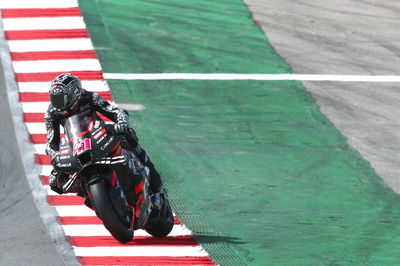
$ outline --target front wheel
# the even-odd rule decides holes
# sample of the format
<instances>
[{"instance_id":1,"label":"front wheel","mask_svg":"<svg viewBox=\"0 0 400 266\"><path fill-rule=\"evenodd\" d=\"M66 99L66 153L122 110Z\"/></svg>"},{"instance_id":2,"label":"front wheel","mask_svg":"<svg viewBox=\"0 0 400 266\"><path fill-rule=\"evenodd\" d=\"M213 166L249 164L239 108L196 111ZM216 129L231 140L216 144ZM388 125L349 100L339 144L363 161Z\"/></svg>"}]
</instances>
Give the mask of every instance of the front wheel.
<instances>
[{"instance_id":1,"label":"front wheel","mask_svg":"<svg viewBox=\"0 0 400 266\"><path fill-rule=\"evenodd\" d=\"M131 218L128 216L132 213L127 209L127 206L123 206L123 203L119 200L111 197L115 197L115 193L111 192L112 187L106 186L103 180L98 182L90 185L89 188L95 211L98 217L102 220L104 225L111 234L115 239L122 243L126 243L132 240L133 236L133 229L129 222ZM118 210L124 209L122 208L126 208L126 215L118 214ZM115 206L120 205L122 206Z\"/></svg>"}]
</instances>

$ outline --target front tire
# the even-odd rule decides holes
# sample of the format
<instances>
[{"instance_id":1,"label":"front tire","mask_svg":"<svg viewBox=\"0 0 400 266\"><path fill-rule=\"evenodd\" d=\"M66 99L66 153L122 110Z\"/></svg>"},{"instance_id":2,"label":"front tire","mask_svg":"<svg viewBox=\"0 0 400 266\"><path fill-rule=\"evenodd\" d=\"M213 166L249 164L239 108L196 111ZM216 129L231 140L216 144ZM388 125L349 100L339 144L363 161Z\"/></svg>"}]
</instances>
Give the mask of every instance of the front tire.
<instances>
[{"instance_id":1,"label":"front tire","mask_svg":"<svg viewBox=\"0 0 400 266\"><path fill-rule=\"evenodd\" d=\"M115 239L122 243L126 243L132 240L133 236L133 228L127 222L123 222L126 217L121 217L116 211L119 207L113 205L117 203L111 199L110 187L105 185L104 181L101 181L90 185L89 188L95 211L98 217L102 220L104 225L111 234Z\"/></svg>"}]
</instances>

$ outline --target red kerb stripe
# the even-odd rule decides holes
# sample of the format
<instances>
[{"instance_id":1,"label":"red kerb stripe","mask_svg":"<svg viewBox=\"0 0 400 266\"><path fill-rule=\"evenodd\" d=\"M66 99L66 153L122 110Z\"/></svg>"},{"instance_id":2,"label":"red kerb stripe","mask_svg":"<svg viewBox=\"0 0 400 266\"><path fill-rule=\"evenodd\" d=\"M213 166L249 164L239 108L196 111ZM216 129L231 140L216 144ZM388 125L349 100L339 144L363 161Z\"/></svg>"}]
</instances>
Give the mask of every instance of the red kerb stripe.
<instances>
[{"instance_id":1,"label":"red kerb stripe","mask_svg":"<svg viewBox=\"0 0 400 266\"><path fill-rule=\"evenodd\" d=\"M49 185L49 176L44 175L40 175L39 177L41 181L42 185Z\"/></svg>"},{"instance_id":2,"label":"red kerb stripe","mask_svg":"<svg viewBox=\"0 0 400 266\"><path fill-rule=\"evenodd\" d=\"M5 31L5 36L7 40L29 40L50 39L55 39L84 38L88 38L89 35L86 29L61 29L57 30L13 30Z\"/></svg>"},{"instance_id":3,"label":"red kerb stripe","mask_svg":"<svg viewBox=\"0 0 400 266\"><path fill-rule=\"evenodd\" d=\"M45 144L46 142L46 134L30 134L30 141L35 144ZM60 139L64 137L64 134L61 134L60 137Z\"/></svg>"},{"instance_id":4,"label":"red kerb stripe","mask_svg":"<svg viewBox=\"0 0 400 266\"><path fill-rule=\"evenodd\" d=\"M40 72L36 73L16 73L16 78L17 82L43 82L52 81L55 77L64 72ZM70 73L78 77L82 80L104 80L103 76L101 71L71 71Z\"/></svg>"},{"instance_id":5,"label":"red kerb stripe","mask_svg":"<svg viewBox=\"0 0 400 266\"><path fill-rule=\"evenodd\" d=\"M102 224L102 221L96 216L83 217L81 216L67 216L63 217L59 217L61 224L66 225L86 224ZM180 224L179 219L176 217L174 217L174 224Z\"/></svg>"},{"instance_id":6,"label":"red kerb stripe","mask_svg":"<svg viewBox=\"0 0 400 266\"><path fill-rule=\"evenodd\" d=\"M96 216L90 216L86 217L78 216L67 216L65 217L59 217L61 224L66 225L88 224L102 224L102 221Z\"/></svg>"},{"instance_id":7,"label":"red kerb stripe","mask_svg":"<svg viewBox=\"0 0 400 266\"><path fill-rule=\"evenodd\" d=\"M51 165L51 160L49 156L47 155L39 154L35 154L35 163L42 165Z\"/></svg>"},{"instance_id":8,"label":"red kerb stripe","mask_svg":"<svg viewBox=\"0 0 400 266\"><path fill-rule=\"evenodd\" d=\"M11 57L13 61L23 61L42 60L75 59L93 59L97 58L95 52L92 50L84 50L80 51L60 51L38 52L13 52L11 53Z\"/></svg>"},{"instance_id":9,"label":"red kerb stripe","mask_svg":"<svg viewBox=\"0 0 400 266\"><path fill-rule=\"evenodd\" d=\"M44 8L46 9L38 8L35 8L31 9L2 9L2 17L5 18L12 18L33 17L55 17L76 16L82 16L80 11L79 8Z\"/></svg>"},{"instance_id":10,"label":"red kerb stripe","mask_svg":"<svg viewBox=\"0 0 400 266\"><path fill-rule=\"evenodd\" d=\"M207 257L156 257L157 254L154 253L155 257L149 257L145 256L141 257L84 257L78 257L78 261L84 265L217 265L211 258Z\"/></svg>"},{"instance_id":11,"label":"red kerb stripe","mask_svg":"<svg viewBox=\"0 0 400 266\"><path fill-rule=\"evenodd\" d=\"M83 205L84 198L77 196L56 195L48 195L47 197L48 203L54 206L74 205Z\"/></svg>"},{"instance_id":12,"label":"red kerb stripe","mask_svg":"<svg viewBox=\"0 0 400 266\"><path fill-rule=\"evenodd\" d=\"M46 142L46 134L30 134L29 137L30 137L30 141L35 144L45 144Z\"/></svg>"},{"instance_id":13,"label":"red kerb stripe","mask_svg":"<svg viewBox=\"0 0 400 266\"><path fill-rule=\"evenodd\" d=\"M19 101L22 102L50 102L49 94L46 92L40 92L42 93L36 92L20 92L19 95ZM110 91L100 91L102 92L97 92L98 94L108 101L110 101L112 100Z\"/></svg>"},{"instance_id":14,"label":"red kerb stripe","mask_svg":"<svg viewBox=\"0 0 400 266\"><path fill-rule=\"evenodd\" d=\"M29 122L31 123L40 122L44 123L44 113L24 113L23 116L24 122ZM33 143L37 143L36 142L32 140L32 136L31 139L31 140Z\"/></svg>"},{"instance_id":15,"label":"red kerb stripe","mask_svg":"<svg viewBox=\"0 0 400 266\"><path fill-rule=\"evenodd\" d=\"M69 242L73 245L79 247L109 246L145 246L149 245L154 246L197 246L198 244L195 240L193 236L189 235L187 236L178 236L172 237L156 238L148 236L147 237L143 236L135 236L131 242L124 244L120 243L110 236L92 236L88 237L80 236L68 237Z\"/></svg>"}]
</instances>

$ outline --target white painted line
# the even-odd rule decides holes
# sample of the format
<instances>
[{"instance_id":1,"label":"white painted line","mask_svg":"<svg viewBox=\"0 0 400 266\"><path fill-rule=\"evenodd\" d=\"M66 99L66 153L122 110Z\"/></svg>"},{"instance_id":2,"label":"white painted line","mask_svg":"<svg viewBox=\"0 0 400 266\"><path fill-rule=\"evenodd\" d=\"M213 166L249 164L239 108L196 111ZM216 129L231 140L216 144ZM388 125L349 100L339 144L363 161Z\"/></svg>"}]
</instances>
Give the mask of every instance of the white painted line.
<instances>
[{"instance_id":1,"label":"white painted line","mask_svg":"<svg viewBox=\"0 0 400 266\"><path fill-rule=\"evenodd\" d=\"M97 59L72 59L68 60L47 60L25 61L14 61L13 65L15 73L27 73L50 72L60 72L83 71L97 71L101 70L101 65Z\"/></svg>"},{"instance_id":2,"label":"white painted line","mask_svg":"<svg viewBox=\"0 0 400 266\"><path fill-rule=\"evenodd\" d=\"M356 82L400 82L400 76L392 75L377 75L373 76L361 75L335 75L291 74L246 74L224 73L166 73L139 73L135 74L131 73L130 74L118 73L103 73L104 79L134 80L272 80L283 80L314 81L333 81Z\"/></svg>"},{"instance_id":3,"label":"white painted line","mask_svg":"<svg viewBox=\"0 0 400 266\"><path fill-rule=\"evenodd\" d=\"M34 18L9 18L3 19L4 31L14 30L41 30L64 29L84 29L86 28L82 17L36 17Z\"/></svg>"},{"instance_id":4,"label":"white painted line","mask_svg":"<svg viewBox=\"0 0 400 266\"><path fill-rule=\"evenodd\" d=\"M108 230L101 224L86 224L84 225L64 225L62 226L67 236L111 236ZM192 235L192 232L183 225L174 225L174 226L169 236L183 236ZM134 235L137 236L150 236L146 231L142 230L135 230Z\"/></svg>"},{"instance_id":5,"label":"white painted line","mask_svg":"<svg viewBox=\"0 0 400 266\"><path fill-rule=\"evenodd\" d=\"M103 247L74 247L74 251L77 256L82 256L86 257L93 256L117 256L121 257L126 256L132 257L133 256L143 256L154 257L158 256L177 257L204 257L209 255L199 246L182 246L178 247L174 246L132 246L110 247Z\"/></svg>"},{"instance_id":6,"label":"white painted line","mask_svg":"<svg viewBox=\"0 0 400 266\"><path fill-rule=\"evenodd\" d=\"M144 105L140 104L131 104L121 103L117 103L119 104L115 104L119 107L128 111L143 111L145 109Z\"/></svg>"},{"instance_id":7,"label":"white painted line","mask_svg":"<svg viewBox=\"0 0 400 266\"><path fill-rule=\"evenodd\" d=\"M51 82L19 82L18 84L20 93L21 92L48 92L50 87ZM95 92L110 91L110 90L106 82L101 80L97 80L89 81L83 80L82 82L81 80L82 86L83 88L89 91Z\"/></svg>"},{"instance_id":8,"label":"white painted line","mask_svg":"<svg viewBox=\"0 0 400 266\"><path fill-rule=\"evenodd\" d=\"M88 38L76 38L74 39L56 39L34 40L14 40L8 41L9 46L11 52L24 52L45 51L43 52L50 51L72 51L89 50L93 50L94 48L90 39Z\"/></svg>"},{"instance_id":9,"label":"white painted line","mask_svg":"<svg viewBox=\"0 0 400 266\"><path fill-rule=\"evenodd\" d=\"M36 1L28 0L4 0L0 2L0 8L63 8L74 7L78 7L78 5L77 0L34 0Z\"/></svg>"}]
</instances>

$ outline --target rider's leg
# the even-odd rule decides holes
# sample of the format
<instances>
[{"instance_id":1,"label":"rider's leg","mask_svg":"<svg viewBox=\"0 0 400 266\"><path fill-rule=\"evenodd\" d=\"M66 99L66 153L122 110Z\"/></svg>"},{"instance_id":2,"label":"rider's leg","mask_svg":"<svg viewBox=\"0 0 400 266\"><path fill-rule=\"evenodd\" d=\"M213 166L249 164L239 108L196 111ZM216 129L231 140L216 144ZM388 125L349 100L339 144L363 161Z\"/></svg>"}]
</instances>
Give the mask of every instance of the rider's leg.
<instances>
[{"instance_id":1,"label":"rider's leg","mask_svg":"<svg viewBox=\"0 0 400 266\"><path fill-rule=\"evenodd\" d=\"M138 137L137 139L136 133L132 128L129 133L126 137L127 142L129 142L124 145L126 147L134 153L144 165L148 167L150 172L150 188L153 193L157 193L161 191L162 187L162 183L160 174L158 172L148 156L147 155L144 149L142 149L142 148L138 142Z\"/></svg>"},{"instance_id":2,"label":"rider's leg","mask_svg":"<svg viewBox=\"0 0 400 266\"><path fill-rule=\"evenodd\" d=\"M144 163L144 165L148 167L150 172L150 178L149 182L150 188L153 193L156 193L160 191L162 187L162 183L160 174L158 172L155 168L149 157L147 155L144 149L143 150L139 144L138 143L135 149L136 150L135 154L140 160L140 161Z\"/></svg>"}]
</instances>

